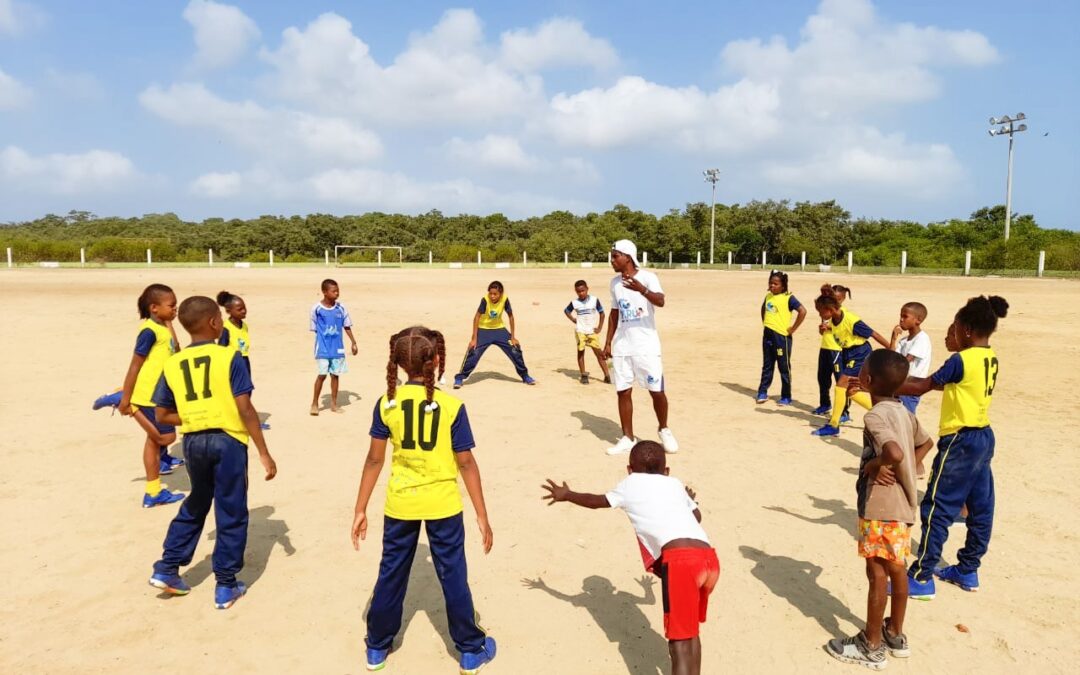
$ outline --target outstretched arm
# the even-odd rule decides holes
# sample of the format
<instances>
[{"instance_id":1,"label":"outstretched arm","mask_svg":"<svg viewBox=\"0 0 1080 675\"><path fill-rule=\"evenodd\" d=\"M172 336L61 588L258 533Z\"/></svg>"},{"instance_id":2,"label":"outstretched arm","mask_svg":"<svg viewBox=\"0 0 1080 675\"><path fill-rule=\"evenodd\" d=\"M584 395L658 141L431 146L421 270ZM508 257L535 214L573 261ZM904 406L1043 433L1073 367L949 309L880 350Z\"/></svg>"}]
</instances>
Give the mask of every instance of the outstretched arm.
<instances>
[{"instance_id":1,"label":"outstretched arm","mask_svg":"<svg viewBox=\"0 0 1080 675\"><path fill-rule=\"evenodd\" d=\"M916 396L921 396L932 390L940 390L944 387L935 384L932 378L928 377L923 378L915 377L908 377L895 394L899 395Z\"/></svg>"},{"instance_id":2,"label":"outstretched arm","mask_svg":"<svg viewBox=\"0 0 1080 675\"><path fill-rule=\"evenodd\" d=\"M534 590L541 590L556 598L567 602L574 603L578 600L578 596L573 596L562 593L550 587L540 578L533 580L525 578L521 582L526 588Z\"/></svg>"},{"instance_id":3,"label":"outstretched arm","mask_svg":"<svg viewBox=\"0 0 1080 675\"><path fill-rule=\"evenodd\" d=\"M579 493L570 490L564 481L561 486L548 478L546 483L540 487L548 492L541 498L548 501L549 506L557 502L566 501L589 509L611 508L606 495L601 494Z\"/></svg>"}]
</instances>

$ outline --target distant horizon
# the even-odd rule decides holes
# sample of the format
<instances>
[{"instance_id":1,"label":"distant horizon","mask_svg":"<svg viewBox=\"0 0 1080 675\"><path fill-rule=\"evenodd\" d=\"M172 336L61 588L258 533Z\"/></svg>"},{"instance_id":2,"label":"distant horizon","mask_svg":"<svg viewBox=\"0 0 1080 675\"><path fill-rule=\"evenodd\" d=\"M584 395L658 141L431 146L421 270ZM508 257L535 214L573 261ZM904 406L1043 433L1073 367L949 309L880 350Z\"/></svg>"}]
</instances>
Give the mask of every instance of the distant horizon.
<instances>
[{"instance_id":1,"label":"distant horizon","mask_svg":"<svg viewBox=\"0 0 1080 675\"><path fill-rule=\"evenodd\" d=\"M1073 119L1080 103L1080 44L1070 33L1080 22L1080 3L1049 2L1022 7L1001 0L889 3L878 0L788 0L763 8L751 0L694 1L664 8L639 0L568 4L562 0L514 5L482 0L459 6L428 0L406 3L329 3L319 9L279 0L175 0L171 2L0 0L0 222L17 223L79 209L123 219L170 211L193 223L216 217L249 219L270 213L354 215L366 213L505 215L515 221L561 210L584 215L621 203L657 216L711 198L702 170L720 168L717 203L837 201L856 218L932 223L965 218L981 207L1004 204L1009 140L988 135L990 118L1024 112L1029 130L1016 136L1011 207L1047 228L1080 231L1072 196L1080 182L1080 130Z\"/></svg>"}]
</instances>

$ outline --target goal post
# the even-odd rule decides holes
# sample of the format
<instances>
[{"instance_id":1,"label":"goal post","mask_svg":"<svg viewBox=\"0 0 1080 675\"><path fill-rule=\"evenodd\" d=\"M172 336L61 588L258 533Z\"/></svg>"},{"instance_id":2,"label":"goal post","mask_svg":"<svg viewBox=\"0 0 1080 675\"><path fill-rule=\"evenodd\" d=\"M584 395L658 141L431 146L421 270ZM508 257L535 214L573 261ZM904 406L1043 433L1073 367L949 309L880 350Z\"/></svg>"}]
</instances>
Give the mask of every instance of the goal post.
<instances>
[{"instance_id":1,"label":"goal post","mask_svg":"<svg viewBox=\"0 0 1080 675\"><path fill-rule=\"evenodd\" d=\"M334 245L334 264L339 267L352 266L375 267L403 267L403 247L399 246L340 245Z\"/></svg>"}]
</instances>

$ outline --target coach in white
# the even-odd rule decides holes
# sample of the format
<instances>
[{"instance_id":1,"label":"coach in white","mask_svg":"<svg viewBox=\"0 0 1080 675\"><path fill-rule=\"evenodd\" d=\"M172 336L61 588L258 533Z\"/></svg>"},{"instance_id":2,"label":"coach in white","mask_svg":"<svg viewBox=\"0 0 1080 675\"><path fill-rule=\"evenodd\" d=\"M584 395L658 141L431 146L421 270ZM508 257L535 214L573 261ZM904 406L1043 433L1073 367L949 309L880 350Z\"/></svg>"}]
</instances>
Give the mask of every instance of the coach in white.
<instances>
[{"instance_id":1,"label":"coach in white","mask_svg":"<svg viewBox=\"0 0 1080 675\"><path fill-rule=\"evenodd\" d=\"M633 413L632 390L635 381L650 392L659 427L659 436L664 450L670 453L677 452L679 446L671 430L667 428L668 402L665 392L660 342L655 320L655 307L664 307L665 297L658 278L653 272L638 269L636 244L628 240L619 240L613 246L610 254L612 267L618 273L611 281L611 316L607 333L604 355L612 359L612 374L618 397L619 414L623 435L615 445L607 450L608 455L628 453L636 442L633 431Z\"/></svg>"}]
</instances>

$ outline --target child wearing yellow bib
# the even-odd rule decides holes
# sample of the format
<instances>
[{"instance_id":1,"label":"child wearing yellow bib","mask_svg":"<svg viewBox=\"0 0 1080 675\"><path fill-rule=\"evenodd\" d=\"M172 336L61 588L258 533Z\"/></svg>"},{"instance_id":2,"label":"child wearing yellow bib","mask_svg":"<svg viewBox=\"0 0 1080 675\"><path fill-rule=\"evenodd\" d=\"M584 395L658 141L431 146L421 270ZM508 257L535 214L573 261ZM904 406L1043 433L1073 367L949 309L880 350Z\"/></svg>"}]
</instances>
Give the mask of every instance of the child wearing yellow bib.
<instances>
[{"instance_id":1,"label":"child wearing yellow bib","mask_svg":"<svg viewBox=\"0 0 1080 675\"><path fill-rule=\"evenodd\" d=\"M817 373L817 381L819 388L819 407L813 410L811 414L820 415L828 415L831 410L831 392L835 383L840 379L841 349L832 333L830 322L821 320L818 327L818 331L821 336ZM838 303L842 306L845 300L852 295L849 287L833 283L832 287L835 292Z\"/></svg>"},{"instance_id":2,"label":"child wearing yellow bib","mask_svg":"<svg viewBox=\"0 0 1080 675\"><path fill-rule=\"evenodd\" d=\"M515 336L515 321L512 307L501 282L493 281L488 286L487 293L481 300L473 319L472 334L460 371L455 375L453 387L457 389L461 387L477 366L481 357L490 346L497 346L510 359L523 383L535 386L536 380L530 376L522 355L521 346ZM503 318L505 314L509 324L509 332Z\"/></svg>"},{"instance_id":3,"label":"child wearing yellow bib","mask_svg":"<svg viewBox=\"0 0 1080 675\"><path fill-rule=\"evenodd\" d=\"M956 314L947 334L946 347L957 351L929 378L909 377L899 394L920 396L932 390L943 390L938 445L926 491L921 504L922 532L914 563L908 568L910 597L930 601L936 594L934 576L968 591L976 591L980 587L977 571L989 545L995 506L994 484L991 463L995 450L995 440L988 414L999 371L999 361L988 340L996 330L999 318L1007 316L1008 302L999 296L978 296L970 299ZM964 547L957 552L957 564L938 568L949 528L966 504L968 511L966 519L967 535Z\"/></svg>"},{"instance_id":4,"label":"child wearing yellow bib","mask_svg":"<svg viewBox=\"0 0 1080 675\"><path fill-rule=\"evenodd\" d=\"M790 405L792 401L791 380L791 356L794 334L805 319L807 309L788 291L788 275L778 270L773 270L770 274L768 282L768 291L763 300L760 311L763 324L762 348L763 352L763 366L756 399L757 404L768 401L768 389L772 384L774 367L779 370L781 379L781 395L777 402L780 405Z\"/></svg>"},{"instance_id":5,"label":"child wearing yellow bib","mask_svg":"<svg viewBox=\"0 0 1080 675\"><path fill-rule=\"evenodd\" d=\"M250 340L249 327L246 321L247 311L246 304L241 297L226 291L222 291L217 294L216 299L219 305L225 309L227 317L218 344L225 346L231 346L241 355L250 375L252 370L249 356L250 348ZM261 423L260 427L264 430L269 430L270 426L266 423Z\"/></svg>"}]
</instances>

